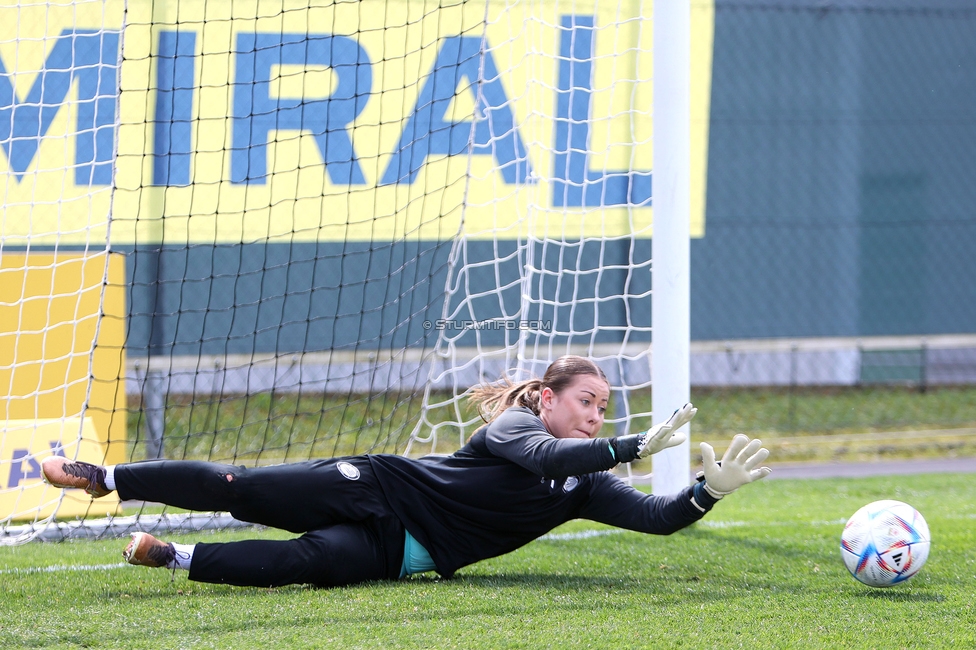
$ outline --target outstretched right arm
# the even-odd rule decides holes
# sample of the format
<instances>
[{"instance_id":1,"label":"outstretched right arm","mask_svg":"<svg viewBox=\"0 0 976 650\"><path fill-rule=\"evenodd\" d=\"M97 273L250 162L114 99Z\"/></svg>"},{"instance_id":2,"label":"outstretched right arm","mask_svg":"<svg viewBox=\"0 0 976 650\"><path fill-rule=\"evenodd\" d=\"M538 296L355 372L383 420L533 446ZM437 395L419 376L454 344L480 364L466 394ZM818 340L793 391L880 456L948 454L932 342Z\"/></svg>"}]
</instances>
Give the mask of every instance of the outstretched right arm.
<instances>
[{"instance_id":1,"label":"outstretched right arm","mask_svg":"<svg viewBox=\"0 0 976 650\"><path fill-rule=\"evenodd\" d=\"M617 457L612 440L607 438L581 439L557 439L546 430L541 420L527 409L519 408L509 408L487 427L485 441L488 450L491 454L508 460L540 476L559 478L606 470L624 461Z\"/></svg>"},{"instance_id":2,"label":"outstretched right arm","mask_svg":"<svg viewBox=\"0 0 976 650\"><path fill-rule=\"evenodd\" d=\"M524 408L509 408L487 427L485 442L491 454L511 461L540 476L559 478L611 469L620 463L630 462L683 442L686 434L677 430L692 419L697 411L690 403L674 412L668 421L654 426L646 432L610 438L578 439L557 439L548 432L539 417Z\"/></svg>"}]
</instances>

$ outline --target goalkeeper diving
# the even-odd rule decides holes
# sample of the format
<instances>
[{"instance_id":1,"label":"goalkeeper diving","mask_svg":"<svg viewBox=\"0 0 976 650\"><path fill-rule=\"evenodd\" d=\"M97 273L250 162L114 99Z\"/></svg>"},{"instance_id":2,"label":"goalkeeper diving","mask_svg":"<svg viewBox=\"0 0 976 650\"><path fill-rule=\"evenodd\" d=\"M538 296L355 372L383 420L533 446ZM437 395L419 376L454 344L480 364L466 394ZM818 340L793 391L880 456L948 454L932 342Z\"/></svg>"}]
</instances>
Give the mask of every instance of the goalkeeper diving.
<instances>
[{"instance_id":1,"label":"goalkeeper diving","mask_svg":"<svg viewBox=\"0 0 976 650\"><path fill-rule=\"evenodd\" d=\"M668 535L701 519L724 497L748 483L767 477L771 470L762 465L769 453L758 440L736 435L719 463L710 444L700 443L704 470L698 481L673 495L648 495L628 485L606 470L680 444L687 438L682 429L698 411L688 403L646 432L607 438L599 436L610 394L610 383L596 363L580 356L563 356L551 364L541 379L479 387L469 394L487 422L455 454L411 459L395 455L363 455L252 468L198 461L147 461L104 467L54 456L42 461L43 478L55 487L84 489L96 499L117 490L120 499L151 501L191 510L229 512L239 520L300 534L294 539L185 544L162 542L146 532L135 532L122 554L130 564L188 570L190 580L246 586L272 587L296 583L330 587L375 580L394 580L433 570L447 578L466 565L513 551L566 522L580 518L649 534Z\"/></svg>"}]
</instances>

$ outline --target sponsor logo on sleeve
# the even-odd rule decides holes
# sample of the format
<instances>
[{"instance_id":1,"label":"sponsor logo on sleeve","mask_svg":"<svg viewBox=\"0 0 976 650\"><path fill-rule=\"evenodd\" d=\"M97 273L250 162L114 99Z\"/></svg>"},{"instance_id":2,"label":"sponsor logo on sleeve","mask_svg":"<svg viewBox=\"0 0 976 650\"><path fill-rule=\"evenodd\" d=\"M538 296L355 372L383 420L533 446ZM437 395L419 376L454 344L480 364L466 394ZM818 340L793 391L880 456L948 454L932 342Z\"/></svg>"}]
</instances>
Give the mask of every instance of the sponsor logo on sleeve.
<instances>
[{"instance_id":1,"label":"sponsor logo on sleeve","mask_svg":"<svg viewBox=\"0 0 976 650\"><path fill-rule=\"evenodd\" d=\"M349 462L341 461L336 466L340 473L346 478L350 480L358 480L360 477L360 470Z\"/></svg>"}]
</instances>

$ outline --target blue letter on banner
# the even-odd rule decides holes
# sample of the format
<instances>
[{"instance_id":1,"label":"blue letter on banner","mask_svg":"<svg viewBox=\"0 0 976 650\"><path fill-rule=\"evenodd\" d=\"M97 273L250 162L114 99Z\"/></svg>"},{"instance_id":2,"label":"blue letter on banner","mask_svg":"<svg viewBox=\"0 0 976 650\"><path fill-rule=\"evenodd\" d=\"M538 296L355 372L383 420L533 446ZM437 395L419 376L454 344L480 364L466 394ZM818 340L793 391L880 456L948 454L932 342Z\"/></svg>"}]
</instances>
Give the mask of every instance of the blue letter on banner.
<instances>
[{"instance_id":1,"label":"blue letter on banner","mask_svg":"<svg viewBox=\"0 0 976 650\"><path fill-rule=\"evenodd\" d=\"M185 186L190 184L191 139L195 76L196 33L191 31L161 31L159 35L156 103L154 132L153 185L164 185Z\"/></svg>"},{"instance_id":2,"label":"blue letter on banner","mask_svg":"<svg viewBox=\"0 0 976 650\"><path fill-rule=\"evenodd\" d=\"M563 16L561 21L560 50L557 84L557 97L553 175L553 207L593 207L619 205L649 206L651 196L651 171L595 171L588 168L590 97L592 93L592 72L594 19L590 16Z\"/></svg>"},{"instance_id":3,"label":"blue letter on banner","mask_svg":"<svg viewBox=\"0 0 976 650\"><path fill-rule=\"evenodd\" d=\"M532 171L526 149L515 127L515 120L495 63L490 51L482 49L482 38L456 36L445 39L433 67L420 91L414 109L380 183L386 185L402 181L412 183L430 155L460 155L468 151L472 125L469 121L445 122L446 113L457 92L461 78L468 80L468 89L475 95L475 119L472 155L494 155L506 184L524 183Z\"/></svg>"},{"instance_id":4,"label":"blue letter on banner","mask_svg":"<svg viewBox=\"0 0 976 650\"><path fill-rule=\"evenodd\" d=\"M78 94L76 136L75 183L82 186L111 184L115 133L115 112L118 95L117 73L119 32L100 32L92 30L63 30L23 102L18 99L7 69L0 60L0 144L16 177L19 182L33 161L42 140L65 101L73 81L78 80Z\"/></svg>"},{"instance_id":5,"label":"blue letter on banner","mask_svg":"<svg viewBox=\"0 0 976 650\"><path fill-rule=\"evenodd\" d=\"M283 33L240 33L237 37L236 73L234 90L231 176L232 182L265 184L267 180L267 145L269 133L279 130L298 130L312 133L324 160L331 181L336 184L365 184L365 178L357 159L347 127L365 107L370 95L372 80L371 63L365 50L352 38L325 34ZM274 65L318 65L331 67L336 76L335 89L329 97L318 100L271 97L271 73Z\"/></svg>"},{"instance_id":6,"label":"blue letter on banner","mask_svg":"<svg viewBox=\"0 0 976 650\"><path fill-rule=\"evenodd\" d=\"M18 486L22 480L42 478L40 465L34 458L27 449L15 449L12 456L7 488L14 488ZM24 462L28 463L29 470L25 473L23 466Z\"/></svg>"}]
</instances>

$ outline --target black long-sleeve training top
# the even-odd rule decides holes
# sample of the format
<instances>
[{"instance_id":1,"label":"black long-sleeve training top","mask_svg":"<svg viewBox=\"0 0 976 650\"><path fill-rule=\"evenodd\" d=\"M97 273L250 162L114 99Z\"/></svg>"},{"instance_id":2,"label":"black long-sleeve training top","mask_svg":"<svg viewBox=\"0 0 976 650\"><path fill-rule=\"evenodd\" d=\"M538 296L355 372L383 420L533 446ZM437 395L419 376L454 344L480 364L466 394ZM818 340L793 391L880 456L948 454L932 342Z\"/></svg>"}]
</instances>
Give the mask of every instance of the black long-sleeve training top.
<instances>
[{"instance_id":1,"label":"black long-sleeve training top","mask_svg":"<svg viewBox=\"0 0 976 650\"><path fill-rule=\"evenodd\" d=\"M689 487L671 496L648 495L632 488L607 471L618 463L635 459L637 446L625 438L557 439L546 430L541 420L527 408L511 407L491 423L478 430L465 446L450 456L430 456L415 460L392 455L369 455L370 462L390 504L410 534L428 550L440 575L448 577L463 566L513 551L569 520L583 518L643 533L670 534L702 518L717 501L701 489Z\"/></svg>"}]
</instances>

